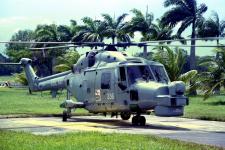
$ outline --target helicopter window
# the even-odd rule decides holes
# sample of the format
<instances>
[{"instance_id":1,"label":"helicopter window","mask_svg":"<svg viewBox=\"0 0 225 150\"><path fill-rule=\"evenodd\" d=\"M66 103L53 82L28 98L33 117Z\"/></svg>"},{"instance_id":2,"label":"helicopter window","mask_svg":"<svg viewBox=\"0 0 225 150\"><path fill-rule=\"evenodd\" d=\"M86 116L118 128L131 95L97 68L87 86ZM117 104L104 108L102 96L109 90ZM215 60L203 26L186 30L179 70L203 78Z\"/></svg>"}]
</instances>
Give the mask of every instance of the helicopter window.
<instances>
[{"instance_id":1,"label":"helicopter window","mask_svg":"<svg viewBox=\"0 0 225 150\"><path fill-rule=\"evenodd\" d=\"M134 84L137 80L141 80L145 81L154 80L154 79L149 67L147 66L129 66L131 67L127 67L127 73L129 77L129 82L130 84Z\"/></svg>"},{"instance_id":2,"label":"helicopter window","mask_svg":"<svg viewBox=\"0 0 225 150\"><path fill-rule=\"evenodd\" d=\"M158 82L167 83L169 82L169 79L165 70L163 66L153 65L150 66L155 77Z\"/></svg>"},{"instance_id":3,"label":"helicopter window","mask_svg":"<svg viewBox=\"0 0 225 150\"><path fill-rule=\"evenodd\" d=\"M110 85L111 73L102 73L101 80L101 89L110 89Z\"/></svg>"},{"instance_id":4,"label":"helicopter window","mask_svg":"<svg viewBox=\"0 0 225 150\"><path fill-rule=\"evenodd\" d=\"M125 68L123 67L118 68L120 69L120 77L121 81L126 81L126 77Z\"/></svg>"}]
</instances>

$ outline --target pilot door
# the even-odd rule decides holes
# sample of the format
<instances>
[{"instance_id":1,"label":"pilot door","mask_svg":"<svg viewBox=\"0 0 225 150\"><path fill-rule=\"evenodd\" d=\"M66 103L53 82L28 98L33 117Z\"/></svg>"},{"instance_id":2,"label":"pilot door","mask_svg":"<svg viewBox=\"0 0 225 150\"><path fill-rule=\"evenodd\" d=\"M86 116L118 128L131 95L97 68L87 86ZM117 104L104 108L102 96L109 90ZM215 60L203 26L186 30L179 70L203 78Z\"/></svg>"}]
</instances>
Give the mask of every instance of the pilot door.
<instances>
[{"instance_id":1,"label":"pilot door","mask_svg":"<svg viewBox=\"0 0 225 150\"><path fill-rule=\"evenodd\" d=\"M99 70L97 73L95 91L95 98L96 102L100 105L103 110L111 110L113 104L115 100L115 95L114 90L115 92L114 81L114 71L112 70L105 69L103 70Z\"/></svg>"},{"instance_id":2,"label":"pilot door","mask_svg":"<svg viewBox=\"0 0 225 150\"><path fill-rule=\"evenodd\" d=\"M127 76L126 69L125 67L119 67L117 71L118 75L117 81L116 90L117 95L116 96L118 102L116 103L120 103L120 106L124 106L128 105L130 97L129 96L128 80Z\"/></svg>"},{"instance_id":3,"label":"pilot door","mask_svg":"<svg viewBox=\"0 0 225 150\"><path fill-rule=\"evenodd\" d=\"M94 94L95 90L94 92L95 88L95 71L85 71L84 74L83 86L84 100L87 101L91 102L95 101L94 95L95 93Z\"/></svg>"}]
</instances>

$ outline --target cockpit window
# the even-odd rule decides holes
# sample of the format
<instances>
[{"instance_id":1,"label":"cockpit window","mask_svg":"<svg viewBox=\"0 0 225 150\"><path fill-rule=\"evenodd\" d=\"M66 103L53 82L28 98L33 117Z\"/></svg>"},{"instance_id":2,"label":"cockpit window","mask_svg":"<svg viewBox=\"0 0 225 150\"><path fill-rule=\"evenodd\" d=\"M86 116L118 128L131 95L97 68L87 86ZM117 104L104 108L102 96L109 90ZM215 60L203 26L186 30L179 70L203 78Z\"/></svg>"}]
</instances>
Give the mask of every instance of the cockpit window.
<instances>
[{"instance_id":1,"label":"cockpit window","mask_svg":"<svg viewBox=\"0 0 225 150\"><path fill-rule=\"evenodd\" d=\"M163 66L155 65L150 65L152 71L157 81L157 82L168 83L169 81L169 79L165 70Z\"/></svg>"},{"instance_id":2,"label":"cockpit window","mask_svg":"<svg viewBox=\"0 0 225 150\"><path fill-rule=\"evenodd\" d=\"M131 84L135 84L133 83L137 82L137 80L141 80L145 81L154 80L153 76L149 68L149 66L131 66L127 67L127 72L129 79L129 83Z\"/></svg>"}]
</instances>

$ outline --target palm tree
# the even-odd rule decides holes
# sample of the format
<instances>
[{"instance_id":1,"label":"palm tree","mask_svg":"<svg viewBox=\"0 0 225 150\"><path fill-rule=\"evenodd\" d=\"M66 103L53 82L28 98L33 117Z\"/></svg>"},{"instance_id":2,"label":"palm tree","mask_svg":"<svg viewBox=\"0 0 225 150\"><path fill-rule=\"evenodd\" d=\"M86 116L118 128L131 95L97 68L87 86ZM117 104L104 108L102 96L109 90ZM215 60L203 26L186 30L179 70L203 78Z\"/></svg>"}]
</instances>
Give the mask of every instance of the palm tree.
<instances>
[{"instance_id":1,"label":"palm tree","mask_svg":"<svg viewBox=\"0 0 225 150\"><path fill-rule=\"evenodd\" d=\"M61 26L57 27L57 25L53 24L49 25L38 25L35 31L35 37L36 41L41 42L49 42L53 41L55 42L63 40L68 37L66 32L66 28L65 26ZM56 57L57 57L63 54L65 51L64 49L54 50L54 49L43 52L45 51L42 52L43 56L39 53L36 54L34 59L36 60L37 68L37 74L41 75L42 76L46 76L52 74L53 74L53 66L55 65L56 61ZM56 44L36 44L38 45L34 45L34 47L39 47L56 46ZM46 62L46 65L42 65L44 64L43 61Z\"/></svg>"},{"instance_id":2,"label":"palm tree","mask_svg":"<svg viewBox=\"0 0 225 150\"><path fill-rule=\"evenodd\" d=\"M203 21L203 23L199 25L197 31L197 35L200 37L225 37L225 31L224 33L225 27L225 20L220 21L220 19L217 13L218 12L213 12L212 15L212 17L208 19ZM219 38L217 41L217 45L219 45Z\"/></svg>"},{"instance_id":3,"label":"palm tree","mask_svg":"<svg viewBox=\"0 0 225 150\"><path fill-rule=\"evenodd\" d=\"M49 25L38 25L36 28L35 33L35 37L36 41L42 42L51 41L58 41L57 34L57 25L53 24Z\"/></svg>"},{"instance_id":4,"label":"palm tree","mask_svg":"<svg viewBox=\"0 0 225 150\"><path fill-rule=\"evenodd\" d=\"M175 27L178 23L182 23L181 24L177 32L177 36L180 37L180 36L184 30L188 28L191 24L192 26L192 31L191 38L196 38L196 27L199 25L202 20L202 14L206 12L207 10L207 6L204 4L197 6L197 4L196 0L165 0L164 5L165 7L174 6L164 14L162 18L162 24L165 26ZM192 40L191 42L190 61L190 69L195 69L195 40Z\"/></svg>"},{"instance_id":5,"label":"palm tree","mask_svg":"<svg viewBox=\"0 0 225 150\"><path fill-rule=\"evenodd\" d=\"M84 17L82 20L84 24L85 25L81 25L76 28L79 30L78 34L73 37L72 40L73 41L91 42L102 42L104 38L103 33L105 30L105 25L99 20L93 20L92 18L88 17Z\"/></svg>"},{"instance_id":6,"label":"palm tree","mask_svg":"<svg viewBox=\"0 0 225 150\"><path fill-rule=\"evenodd\" d=\"M160 19L155 20L157 21L157 24L155 24L155 32L156 34L154 38L153 36L153 40L171 40L176 38L176 36L172 36L173 30L173 28L168 26L163 26Z\"/></svg>"},{"instance_id":7,"label":"palm tree","mask_svg":"<svg viewBox=\"0 0 225 150\"><path fill-rule=\"evenodd\" d=\"M156 39L156 38L159 34L158 30L157 32L157 26L154 24L153 23L154 17L152 13L148 13L148 11L146 11L146 14L143 14L140 10L136 9L132 9L131 11L134 15L129 23L128 28L127 26L129 33L130 31L131 36L135 35L134 34L134 32L140 32L142 36L141 41L147 41L151 40ZM147 57L147 46L144 46L143 56L146 57Z\"/></svg>"},{"instance_id":8,"label":"palm tree","mask_svg":"<svg viewBox=\"0 0 225 150\"><path fill-rule=\"evenodd\" d=\"M57 40L60 41L64 42L69 41L71 40L73 36L72 30L73 29L68 26L64 25L61 25L57 27Z\"/></svg>"},{"instance_id":9,"label":"palm tree","mask_svg":"<svg viewBox=\"0 0 225 150\"><path fill-rule=\"evenodd\" d=\"M74 20L70 20L70 30L73 37L79 32L78 25L76 21Z\"/></svg>"},{"instance_id":10,"label":"palm tree","mask_svg":"<svg viewBox=\"0 0 225 150\"><path fill-rule=\"evenodd\" d=\"M211 95L215 93L219 94L220 92L220 88L223 87L225 88L225 48L217 48L215 49L216 55L215 57L211 57L208 59L202 62L201 65L206 66L207 66L208 70L209 71L204 72L201 74L200 83L200 89L204 91L205 94L204 99L206 99Z\"/></svg>"},{"instance_id":11,"label":"palm tree","mask_svg":"<svg viewBox=\"0 0 225 150\"><path fill-rule=\"evenodd\" d=\"M139 31L142 35L141 41L146 41L154 39L157 35L156 27L155 24L153 24L154 17L152 13L150 13L146 12L145 16L140 10L136 9L132 9L131 11L134 15L131 20L130 23L130 31L133 32Z\"/></svg>"},{"instance_id":12,"label":"palm tree","mask_svg":"<svg viewBox=\"0 0 225 150\"><path fill-rule=\"evenodd\" d=\"M104 33L105 36L112 39L112 44L115 44L115 39L117 39L117 43L119 41L127 42L130 42L130 38L125 29L127 24L124 20L127 15L128 14L123 14L118 17L117 19L113 18L108 14L102 14L102 17L105 19L102 21L103 25L107 25L106 26Z\"/></svg>"},{"instance_id":13,"label":"palm tree","mask_svg":"<svg viewBox=\"0 0 225 150\"><path fill-rule=\"evenodd\" d=\"M184 65L186 61L187 57L187 52L181 49L175 49L175 51L166 46L162 50L159 45L159 47L154 48L158 51L154 54L153 58L164 65L169 77L171 81L175 81L180 80L185 82L186 83L192 79L197 73L197 71L196 70L192 70L183 74L182 75L183 71Z\"/></svg>"}]
</instances>

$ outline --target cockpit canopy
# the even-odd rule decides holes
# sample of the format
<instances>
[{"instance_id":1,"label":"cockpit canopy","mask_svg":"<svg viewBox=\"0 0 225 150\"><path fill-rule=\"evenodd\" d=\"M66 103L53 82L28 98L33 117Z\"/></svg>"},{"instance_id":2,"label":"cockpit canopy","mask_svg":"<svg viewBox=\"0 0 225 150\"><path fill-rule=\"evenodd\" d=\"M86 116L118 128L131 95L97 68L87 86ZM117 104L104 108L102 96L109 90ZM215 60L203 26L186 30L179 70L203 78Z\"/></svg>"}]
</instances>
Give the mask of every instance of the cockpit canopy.
<instances>
[{"instance_id":1,"label":"cockpit canopy","mask_svg":"<svg viewBox=\"0 0 225 150\"><path fill-rule=\"evenodd\" d=\"M126 66L120 67L120 75L121 81L124 81L125 79L126 73L127 75L127 80L130 85L135 83L139 81L146 81L146 82L150 81L154 81L162 83L168 84L170 81L166 72L164 66L160 65L130 65Z\"/></svg>"}]
</instances>

